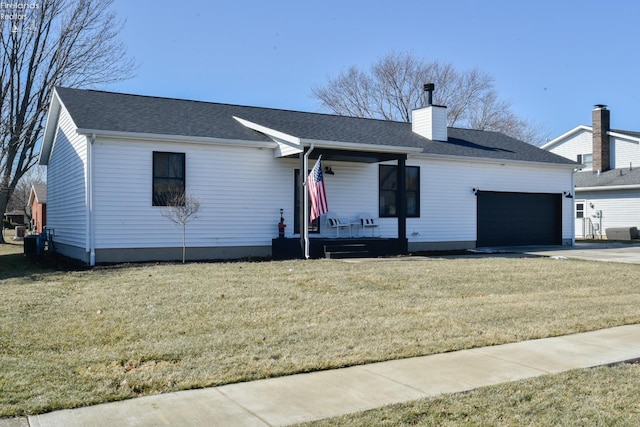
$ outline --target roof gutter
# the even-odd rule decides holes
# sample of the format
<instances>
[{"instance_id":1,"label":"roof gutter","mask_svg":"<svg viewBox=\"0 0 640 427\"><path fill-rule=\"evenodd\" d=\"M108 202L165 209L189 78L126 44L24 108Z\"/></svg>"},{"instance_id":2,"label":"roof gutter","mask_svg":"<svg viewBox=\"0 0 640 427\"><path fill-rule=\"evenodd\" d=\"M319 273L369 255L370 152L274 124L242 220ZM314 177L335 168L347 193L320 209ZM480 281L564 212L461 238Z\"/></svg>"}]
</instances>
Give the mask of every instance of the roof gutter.
<instances>
[{"instance_id":1,"label":"roof gutter","mask_svg":"<svg viewBox=\"0 0 640 427\"><path fill-rule=\"evenodd\" d=\"M121 138L133 140L161 142L171 142L216 145L230 145L232 142L234 146L238 146L260 148L276 148L276 143L269 141L259 141L237 140L220 138L191 136L158 134L148 133L143 133L120 131L110 131L91 129L77 128L77 134L88 136L97 135L104 137Z\"/></svg>"},{"instance_id":2,"label":"roof gutter","mask_svg":"<svg viewBox=\"0 0 640 427\"><path fill-rule=\"evenodd\" d=\"M464 162L474 162L505 165L507 164L540 166L565 169L571 169L575 170L580 168L580 164L574 162L570 163L552 163L535 161L515 160L509 159L489 158L481 157L435 154L423 153L414 156L417 158L427 158L436 160L440 160Z\"/></svg>"},{"instance_id":3,"label":"roof gutter","mask_svg":"<svg viewBox=\"0 0 640 427\"><path fill-rule=\"evenodd\" d=\"M640 189L640 184L634 184L632 185L620 185L606 186L584 187L575 187L576 192L599 191L625 190L636 190Z\"/></svg>"}]
</instances>

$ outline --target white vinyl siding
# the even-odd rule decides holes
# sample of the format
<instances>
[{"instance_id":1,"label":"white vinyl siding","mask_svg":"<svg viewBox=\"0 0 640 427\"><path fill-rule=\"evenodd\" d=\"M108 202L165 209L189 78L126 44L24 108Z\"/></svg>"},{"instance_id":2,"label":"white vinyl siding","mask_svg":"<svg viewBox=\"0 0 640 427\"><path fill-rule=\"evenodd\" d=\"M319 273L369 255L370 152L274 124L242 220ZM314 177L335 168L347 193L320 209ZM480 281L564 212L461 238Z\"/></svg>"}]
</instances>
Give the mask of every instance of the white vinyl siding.
<instances>
[{"instance_id":1,"label":"white vinyl siding","mask_svg":"<svg viewBox=\"0 0 640 427\"><path fill-rule=\"evenodd\" d=\"M610 152L612 163L610 168L628 168L631 164L632 168L636 166L640 167L640 143L634 140L612 136L610 139ZM593 154L592 132L589 130L580 130L580 131L553 145L549 150L554 153L571 160L577 161L579 155ZM588 165L582 171L591 171L592 167Z\"/></svg>"},{"instance_id":2,"label":"white vinyl siding","mask_svg":"<svg viewBox=\"0 0 640 427\"><path fill-rule=\"evenodd\" d=\"M553 153L574 161L578 161L578 155L592 154L593 150L592 143L592 134L591 130L580 129L577 133L573 134L565 140L556 144L548 150ZM591 170L591 167L586 167L583 171Z\"/></svg>"},{"instance_id":3,"label":"white vinyl siding","mask_svg":"<svg viewBox=\"0 0 640 427\"><path fill-rule=\"evenodd\" d=\"M613 159L612 168L621 168L640 167L640 144L636 141L632 141L627 139L617 138L611 138L611 158Z\"/></svg>"},{"instance_id":4,"label":"white vinyl siding","mask_svg":"<svg viewBox=\"0 0 640 427\"><path fill-rule=\"evenodd\" d=\"M503 164L475 162L428 160L419 163L413 158L411 164L419 164L421 168L421 218L407 218L407 236L410 242L430 242L475 241L477 232L477 200L472 190L476 188L485 191L520 192L561 194L565 191L572 191L571 171L539 165ZM573 235L573 199L563 198L563 239L571 239Z\"/></svg>"},{"instance_id":5,"label":"white vinyl siding","mask_svg":"<svg viewBox=\"0 0 640 427\"><path fill-rule=\"evenodd\" d=\"M603 235L607 228L626 227L636 227L640 230L640 190L615 191L611 191L575 192L578 199L585 202L585 220L590 220L595 223L601 224L601 230ZM582 232L582 221L576 220L576 237L583 237ZM597 218L597 211L601 211L603 217Z\"/></svg>"},{"instance_id":6,"label":"white vinyl siding","mask_svg":"<svg viewBox=\"0 0 640 427\"><path fill-rule=\"evenodd\" d=\"M63 245L68 245L86 250L87 246L87 211L86 188L87 140L85 136L78 135L74 124L66 110L62 109L53 149L47 168L47 227L54 230L54 241Z\"/></svg>"},{"instance_id":7,"label":"white vinyl siding","mask_svg":"<svg viewBox=\"0 0 640 427\"><path fill-rule=\"evenodd\" d=\"M166 207L152 206L152 151L185 152L186 178L186 193L200 200L201 204L197 217L187 225L187 244L192 247L271 245L271 239L277 236L277 225L280 207L285 210L285 222L292 224L293 186L293 169L298 163L294 160L273 158L273 150L216 145L97 140L94 146L94 197L96 249L121 248L178 247L182 245L181 229L162 215Z\"/></svg>"}]
</instances>

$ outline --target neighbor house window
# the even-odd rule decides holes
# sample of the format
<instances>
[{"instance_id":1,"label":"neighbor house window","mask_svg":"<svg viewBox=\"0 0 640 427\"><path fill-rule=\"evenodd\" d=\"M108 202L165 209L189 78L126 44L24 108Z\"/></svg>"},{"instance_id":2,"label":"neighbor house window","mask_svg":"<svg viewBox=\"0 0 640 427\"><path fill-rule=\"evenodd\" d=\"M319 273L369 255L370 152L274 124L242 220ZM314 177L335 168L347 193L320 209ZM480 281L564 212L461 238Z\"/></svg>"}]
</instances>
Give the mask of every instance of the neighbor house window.
<instances>
[{"instance_id":1,"label":"neighbor house window","mask_svg":"<svg viewBox=\"0 0 640 427\"><path fill-rule=\"evenodd\" d=\"M172 204L172 200L174 200L178 197L183 197L185 190L185 153L153 152L153 206L166 206Z\"/></svg>"},{"instance_id":2,"label":"neighbor house window","mask_svg":"<svg viewBox=\"0 0 640 427\"><path fill-rule=\"evenodd\" d=\"M581 202L580 203L576 203L576 218L584 218L585 204Z\"/></svg>"},{"instance_id":3,"label":"neighbor house window","mask_svg":"<svg viewBox=\"0 0 640 427\"><path fill-rule=\"evenodd\" d=\"M587 169L592 168L593 162L593 154L588 153L590 154L579 154L577 157L577 162L580 163L584 164L586 170Z\"/></svg>"},{"instance_id":4,"label":"neighbor house window","mask_svg":"<svg viewBox=\"0 0 640 427\"><path fill-rule=\"evenodd\" d=\"M380 165L379 170L379 217L397 217L397 174L397 166L393 165ZM420 171L419 167L411 166L406 166L406 213L407 217L419 217L420 213L419 209L420 205Z\"/></svg>"}]
</instances>

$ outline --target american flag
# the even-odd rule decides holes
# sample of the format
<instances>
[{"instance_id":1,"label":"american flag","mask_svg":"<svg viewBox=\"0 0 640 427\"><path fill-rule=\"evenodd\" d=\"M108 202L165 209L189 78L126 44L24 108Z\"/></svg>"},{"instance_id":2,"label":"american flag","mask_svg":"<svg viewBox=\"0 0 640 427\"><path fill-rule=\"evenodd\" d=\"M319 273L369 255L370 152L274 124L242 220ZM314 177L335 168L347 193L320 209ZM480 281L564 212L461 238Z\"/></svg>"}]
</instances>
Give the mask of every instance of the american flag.
<instances>
[{"instance_id":1,"label":"american flag","mask_svg":"<svg viewBox=\"0 0 640 427\"><path fill-rule=\"evenodd\" d=\"M312 221L328 211L328 206L321 163L320 157L311 171L308 177L308 189L311 202L311 206L310 221Z\"/></svg>"}]
</instances>

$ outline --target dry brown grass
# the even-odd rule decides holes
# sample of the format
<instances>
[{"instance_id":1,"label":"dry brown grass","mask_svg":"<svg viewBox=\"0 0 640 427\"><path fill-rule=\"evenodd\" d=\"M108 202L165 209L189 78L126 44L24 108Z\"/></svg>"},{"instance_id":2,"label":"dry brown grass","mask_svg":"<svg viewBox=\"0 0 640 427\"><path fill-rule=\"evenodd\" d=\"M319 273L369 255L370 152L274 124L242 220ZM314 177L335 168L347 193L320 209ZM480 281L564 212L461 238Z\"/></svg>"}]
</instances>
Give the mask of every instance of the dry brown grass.
<instances>
[{"instance_id":1,"label":"dry brown grass","mask_svg":"<svg viewBox=\"0 0 640 427\"><path fill-rule=\"evenodd\" d=\"M464 257L453 259L390 260L353 263L331 260L266 262L262 263L203 263L180 265L148 265L66 272L43 270L25 262L15 248L0 248L0 416L30 414L150 394L243 381L302 372L585 331L640 321L640 291L634 281L638 266L536 258Z\"/></svg>"}]
</instances>

